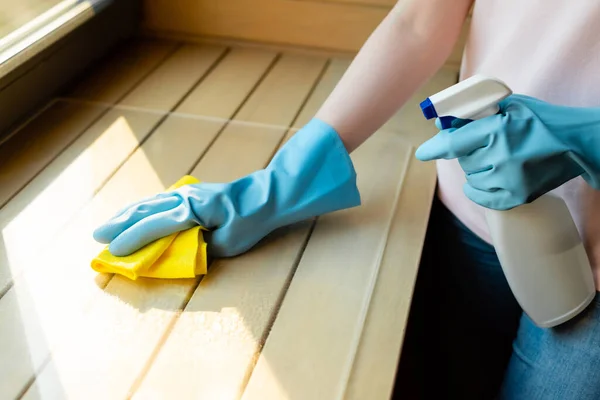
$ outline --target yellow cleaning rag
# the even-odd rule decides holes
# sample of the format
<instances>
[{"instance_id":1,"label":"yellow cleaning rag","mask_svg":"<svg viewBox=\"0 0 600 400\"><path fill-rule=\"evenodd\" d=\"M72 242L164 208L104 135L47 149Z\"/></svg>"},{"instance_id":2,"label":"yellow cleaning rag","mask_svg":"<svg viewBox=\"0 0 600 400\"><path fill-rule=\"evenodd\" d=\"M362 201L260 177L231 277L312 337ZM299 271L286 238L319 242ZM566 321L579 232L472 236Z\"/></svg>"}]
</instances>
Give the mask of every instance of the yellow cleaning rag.
<instances>
[{"instance_id":1,"label":"yellow cleaning rag","mask_svg":"<svg viewBox=\"0 0 600 400\"><path fill-rule=\"evenodd\" d=\"M198 226L187 230L175 233L157 240L127 256L121 257L113 256L108 250L108 246L96 257L91 261L91 267L96 271L102 273L113 273L122 275L134 280L140 277L161 278L165 279L180 278L190 278L207 273L207 263L206 244L203 239L202 228ZM171 190L185 185L199 182L196 178L186 175L167 190Z\"/></svg>"}]
</instances>

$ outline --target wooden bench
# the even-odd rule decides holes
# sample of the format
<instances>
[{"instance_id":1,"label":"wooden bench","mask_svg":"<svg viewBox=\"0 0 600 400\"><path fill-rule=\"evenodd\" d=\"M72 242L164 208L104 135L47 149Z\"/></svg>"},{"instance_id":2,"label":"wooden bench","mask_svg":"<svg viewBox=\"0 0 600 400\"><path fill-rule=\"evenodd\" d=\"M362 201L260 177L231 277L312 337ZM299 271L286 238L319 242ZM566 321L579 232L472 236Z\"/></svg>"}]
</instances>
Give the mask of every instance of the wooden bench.
<instances>
[{"instance_id":1,"label":"wooden bench","mask_svg":"<svg viewBox=\"0 0 600 400\"><path fill-rule=\"evenodd\" d=\"M434 164L418 162L413 155L416 146L436 131L431 122L424 121L417 105L421 99L454 83L457 71L443 68L390 122L353 154L364 205L282 228L243 256L215 261L204 279L131 281L120 276L98 275L89 266L90 261L104 246L92 240L92 230L125 204L165 189L187 172L204 181L228 181L265 166L278 147L313 116L349 64L348 59L236 47L187 44L173 41L139 40L121 49L62 98L55 99L0 148L0 397L34 399L385 399L391 394L436 179Z\"/></svg>"}]
</instances>

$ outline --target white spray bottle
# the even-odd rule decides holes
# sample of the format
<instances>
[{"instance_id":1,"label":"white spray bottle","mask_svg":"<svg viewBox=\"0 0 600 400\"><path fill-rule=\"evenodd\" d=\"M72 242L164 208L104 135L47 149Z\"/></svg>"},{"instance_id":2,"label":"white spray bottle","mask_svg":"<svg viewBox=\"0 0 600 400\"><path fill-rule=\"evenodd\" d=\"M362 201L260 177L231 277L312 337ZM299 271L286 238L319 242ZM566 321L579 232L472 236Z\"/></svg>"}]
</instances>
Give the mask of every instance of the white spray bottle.
<instances>
[{"instance_id":1,"label":"white spray bottle","mask_svg":"<svg viewBox=\"0 0 600 400\"><path fill-rule=\"evenodd\" d=\"M560 197L547 193L530 203L505 211L485 209L487 223L496 252L510 287L521 307L539 327L553 327L573 318L588 306L596 294L593 276L588 258L581 239L566 204ZM428 98L420 104L426 119L439 118L443 129L449 128L453 118L476 120L499 113L498 103L513 93L504 82L497 79L479 75L475 75Z\"/></svg>"}]
</instances>

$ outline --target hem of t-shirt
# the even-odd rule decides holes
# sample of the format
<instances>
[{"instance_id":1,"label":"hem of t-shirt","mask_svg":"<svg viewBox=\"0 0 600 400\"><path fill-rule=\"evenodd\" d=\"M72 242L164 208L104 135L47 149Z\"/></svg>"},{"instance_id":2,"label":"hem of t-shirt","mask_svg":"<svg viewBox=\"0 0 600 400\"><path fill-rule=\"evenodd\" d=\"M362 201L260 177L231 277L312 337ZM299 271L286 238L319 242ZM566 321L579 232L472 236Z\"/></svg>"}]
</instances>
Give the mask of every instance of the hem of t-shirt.
<instances>
[{"instance_id":1,"label":"hem of t-shirt","mask_svg":"<svg viewBox=\"0 0 600 400\"><path fill-rule=\"evenodd\" d=\"M483 229L480 229L476 221L471 220L468 216L469 210L463 212L455 207L453 207L453 202L447 200L438 186L438 189L436 190L436 194L438 198L447 209L453 214L455 218L459 221L474 235L488 244L493 245L490 234Z\"/></svg>"}]
</instances>

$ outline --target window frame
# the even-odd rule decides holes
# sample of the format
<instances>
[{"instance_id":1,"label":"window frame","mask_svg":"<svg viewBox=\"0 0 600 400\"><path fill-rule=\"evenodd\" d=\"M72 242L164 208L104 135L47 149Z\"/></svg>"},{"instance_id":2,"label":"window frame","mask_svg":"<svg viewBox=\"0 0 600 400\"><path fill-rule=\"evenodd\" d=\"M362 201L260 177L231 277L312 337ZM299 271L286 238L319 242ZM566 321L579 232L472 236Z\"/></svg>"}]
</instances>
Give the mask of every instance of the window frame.
<instances>
[{"instance_id":1,"label":"window frame","mask_svg":"<svg viewBox=\"0 0 600 400\"><path fill-rule=\"evenodd\" d=\"M19 32L15 32L10 43L1 43L0 56L0 134L0 145L10 136L13 131L33 113L42 107L54 96L60 93L71 82L118 44L132 37L137 31L140 22L142 4L141 0L74 0L64 6L62 10L55 10L26 26Z\"/></svg>"}]
</instances>

